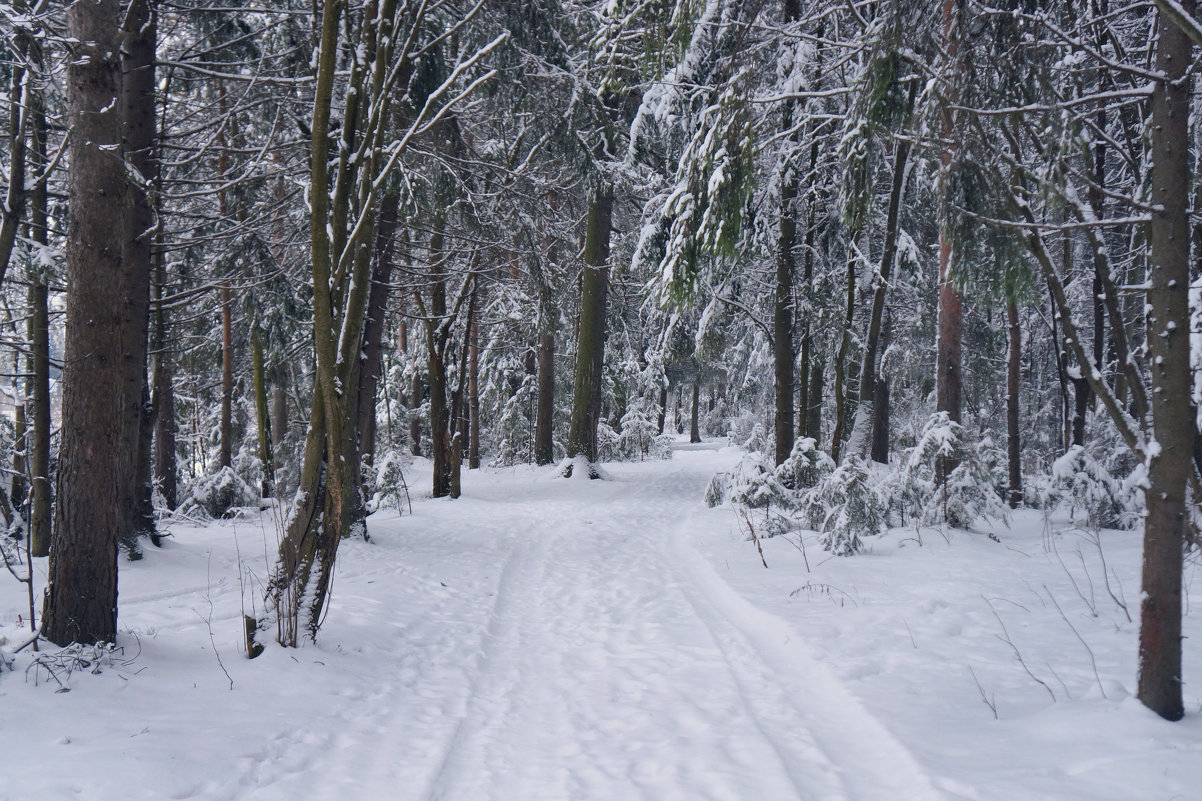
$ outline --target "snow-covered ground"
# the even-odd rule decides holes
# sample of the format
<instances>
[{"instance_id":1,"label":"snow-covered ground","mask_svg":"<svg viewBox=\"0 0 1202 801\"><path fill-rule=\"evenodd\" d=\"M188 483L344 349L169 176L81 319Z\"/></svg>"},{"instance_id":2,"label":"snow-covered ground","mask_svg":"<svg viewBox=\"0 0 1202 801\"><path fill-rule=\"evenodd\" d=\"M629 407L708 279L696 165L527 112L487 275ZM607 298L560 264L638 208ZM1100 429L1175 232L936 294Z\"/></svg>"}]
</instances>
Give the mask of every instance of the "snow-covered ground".
<instances>
[{"instance_id":1,"label":"snow-covered ground","mask_svg":"<svg viewBox=\"0 0 1202 801\"><path fill-rule=\"evenodd\" d=\"M332 605L318 644L290 650L272 646L254 662L239 652L241 614L257 597L277 538L273 517L202 527L177 526L165 547L121 568L122 655L99 673L65 676L66 693L22 652L0 679L0 799L462 799L466 801L735 799L1085 801L1202 799L1202 694L1189 680L1202 669L1202 626L1196 613L1186 617L1186 720L1164 723L1133 700L1137 629L1119 604L1137 618L1139 534L1105 531L1099 539L1064 520L1024 511L992 541L984 532L895 530L857 558L831 559L809 538L763 542L767 570L730 509L706 509L701 498L709 478L740 456L716 445L680 446L673 461L607 466L610 481L566 480L533 468L469 473L461 501L416 499L412 516L381 513L369 521L374 541L343 543ZM9 648L23 640L24 588L0 573L0 633ZM414 468L409 484L424 487L429 475Z\"/></svg>"}]
</instances>

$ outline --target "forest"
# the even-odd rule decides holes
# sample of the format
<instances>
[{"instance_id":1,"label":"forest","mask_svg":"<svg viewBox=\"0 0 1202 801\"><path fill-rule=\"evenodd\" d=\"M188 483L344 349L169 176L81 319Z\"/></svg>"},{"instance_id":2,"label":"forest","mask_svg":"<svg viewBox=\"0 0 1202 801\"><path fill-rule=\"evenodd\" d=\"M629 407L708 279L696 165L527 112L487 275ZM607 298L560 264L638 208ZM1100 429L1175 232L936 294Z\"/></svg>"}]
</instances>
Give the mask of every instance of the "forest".
<instances>
[{"instance_id":1,"label":"forest","mask_svg":"<svg viewBox=\"0 0 1202 801\"><path fill-rule=\"evenodd\" d=\"M312 644L328 619L340 547L373 541L377 514L413 515L418 499L470 500L470 475L541 465L540 476L608 481L610 464L667 460L687 444L720 441L741 455L712 471L704 502L734 509L750 548L805 538L851 570L880 534L901 527L990 532L1024 510L1067 516L1085 529L1142 532L1138 597L1127 616L1139 629L1135 698L1165 720L1183 718L1183 579L1199 548L1202 399L1202 113L1196 91L1202 32L1194 0L298 0L10 0L0 6L0 303L0 453L4 564L25 595L24 636L0 649L0 668L33 651L119 641L117 577L173 539L173 524L203 525L268 513L276 526L254 596L236 624L245 655Z\"/></svg>"}]
</instances>

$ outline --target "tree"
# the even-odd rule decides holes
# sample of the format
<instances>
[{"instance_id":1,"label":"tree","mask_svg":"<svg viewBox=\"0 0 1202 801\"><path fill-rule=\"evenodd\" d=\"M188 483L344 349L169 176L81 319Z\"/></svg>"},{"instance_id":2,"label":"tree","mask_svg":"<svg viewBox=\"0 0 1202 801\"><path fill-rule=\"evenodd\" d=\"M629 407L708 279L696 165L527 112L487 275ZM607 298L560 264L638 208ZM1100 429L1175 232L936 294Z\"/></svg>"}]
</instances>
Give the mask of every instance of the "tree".
<instances>
[{"instance_id":1,"label":"tree","mask_svg":"<svg viewBox=\"0 0 1202 801\"><path fill-rule=\"evenodd\" d=\"M1156 43L1156 68L1161 73L1154 85L1151 102L1151 170L1149 192L1154 207L1150 228L1147 340L1150 353L1152 437L1147 454L1148 486L1146 501L1140 630L1138 699L1165 719L1177 720L1183 717L1181 648L1182 560L1187 522L1186 497L1188 476L1195 475L1191 458L1196 430L1190 403L1189 284L1189 148L1190 82L1184 79L1194 50L1187 29L1198 29L1193 19L1195 0L1185 0L1179 4L1186 17L1184 26L1171 18L1161 1Z\"/></svg>"},{"instance_id":2,"label":"tree","mask_svg":"<svg viewBox=\"0 0 1202 801\"><path fill-rule=\"evenodd\" d=\"M71 124L69 199L72 221L67 249L68 294L63 387L64 414L49 573L41 633L54 643L115 641L117 617L117 542L127 521L124 483L135 470L144 353L129 353L127 337L139 324L129 308L138 283L122 258L126 228L112 220L115 207L123 223L127 201L125 165L121 158L120 4L115 0L72 4L67 11L68 35L78 44L68 67L68 113Z\"/></svg>"}]
</instances>

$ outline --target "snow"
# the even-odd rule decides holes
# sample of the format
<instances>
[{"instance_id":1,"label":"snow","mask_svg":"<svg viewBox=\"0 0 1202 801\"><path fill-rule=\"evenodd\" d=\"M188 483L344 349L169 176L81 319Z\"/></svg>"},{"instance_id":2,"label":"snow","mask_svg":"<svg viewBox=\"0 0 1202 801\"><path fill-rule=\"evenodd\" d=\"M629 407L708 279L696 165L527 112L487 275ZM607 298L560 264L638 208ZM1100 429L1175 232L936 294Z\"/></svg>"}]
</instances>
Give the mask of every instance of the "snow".
<instances>
[{"instance_id":1,"label":"snow","mask_svg":"<svg viewBox=\"0 0 1202 801\"><path fill-rule=\"evenodd\" d=\"M1189 680L1202 660L1202 627L1193 613L1185 618L1186 719L1167 724L1133 700L1137 628L1118 603L1138 614L1139 532L1089 532L1060 517L1024 510L995 532L898 529L866 540L866 553L831 559L811 533L762 540L767 570L729 507L706 509L702 494L712 475L737 463L741 450L678 443L673 460L606 465L607 481L562 480L553 467L465 471L462 500L415 498L412 517L381 511L368 520L373 540L342 543L331 605L318 644L290 650L271 645L253 662L239 652L241 614L258 601L281 523L272 515L206 526L175 525L164 547L121 567L120 648L114 665L64 678L69 693L31 667L27 648L0 677L0 728L6 733L0 799L556 799L736 799L1062 801L1194 798L1202 781L1202 699ZM10 650L25 638L23 586L0 580L0 633ZM420 460L408 476L411 487L426 484ZM1186 609L1197 563L1191 557L1186 582Z\"/></svg>"}]
</instances>

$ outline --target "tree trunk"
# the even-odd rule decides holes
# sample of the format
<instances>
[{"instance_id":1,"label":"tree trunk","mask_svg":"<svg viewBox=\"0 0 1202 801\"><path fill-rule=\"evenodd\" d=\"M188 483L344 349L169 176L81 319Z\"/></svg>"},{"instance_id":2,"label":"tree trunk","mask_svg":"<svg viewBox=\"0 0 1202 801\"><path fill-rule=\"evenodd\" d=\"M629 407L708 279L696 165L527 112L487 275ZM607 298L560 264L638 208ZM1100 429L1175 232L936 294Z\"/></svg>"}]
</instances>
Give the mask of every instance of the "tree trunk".
<instances>
[{"instance_id":1,"label":"tree trunk","mask_svg":"<svg viewBox=\"0 0 1202 801\"><path fill-rule=\"evenodd\" d=\"M327 605L339 540L360 533L367 538L357 476L359 454L357 420L360 359L371 281L370 252L376 226L377 189L387 178L388 168L382 163L385 121L391 119L388 93L383 90L385 73L394 74L391 44L397 15L395 0L381 0L376 13L364 13L355 48L364 58L352 59L341 138L336 172L331 182L329 155L332 98L336 73L342 2L324 0L317 60L310 141L309 228L313 299L313 339L317 370L298 504L284 538L270 592L281 622L277 637L282 644L295 645L300 629L315 639ZM351 158L361 138L366 158ZM360 105L380 113L360 114Z\"/></svg>"},{"instance_id":2,"label":"tree trunk","mask_svg":"<svg viewBox=\"0 0 1202 801\"><path fill-rule=\"evenodd\" d=\"M823 359L814 359L810 362L809 373L809 390L807 395L809 402L809 406L805 414L807 436L819 441L821 440L821 429L825 365Z\"/></svg>"},{"instance_id":3,"label":"tree trunk","mask_svg":"<svg viewBox=\"0 0 1202 801\"><path fill-rule=\"evenodd\" d=\"M428 369L428 384L430 400L430 416L431 458L433 463L432 492L434 498L445 497L451 492L451 443L453 423L448 399L447 334L439 332L448 313L446 294L445 276L442 270L443 250L445 236L442 229L444 222L440 217L435 224L429 247L431 265L430 269L431 303L425 325L427 333Z\"/></svg>"},{"instance_id":4,"label":"tree trunk","mask_svg":"<svg viewBox=\"0 0 1202 801\"><path fill-rule=\"evenodd\" d=\"M1152 384L1151 403L1154 441L1149 449L1144 538L1138 688L1138 697L1146 706L1169 721L1183 717L1181 652L1182 574L1187 515L1186 496L1187 478L1192 470L1191 453L1196 430L1190 413L1189 238L1188 214L1190 82L1182 80L1192 58L1192 45L1184 32L1160 14L1155 66L1167 77L1154 85L1151 106L1151 173L1148 194L1157 207L1150 225L1150 259L1147 325ZM1194 0L1182 0L1181 5L1192 18L1195 7Z\"/></svg>"},{"instance_id":5,"label":"tree trunk","mask_svg":"<svg viewBox=\"0 0 1202 801\"><path fill-rule=\"evenodd\" d=\"M112 155L121 147L119 35L121 4L115 0L71 4L66 10L68 35L76 42L76 55L68 61L68 121L72 128L68 181L69 233L66 243L68 294L66 308L62 427L58 474L58 493L42 627L43 636L56 644L110 642L116 639L117 607L117 542L127 516L122 502L135 465L144 353L126 351L127 333L139 325L130 307L138 294L123 257L127 196L125 163Z\"/></svg>"},{"instance_id":6,"label":"tree trunk","mask_svg":"<svg viewBox=\"0 0 1202 801\"><path fill-rule=\"evenodd\" d=\"M390 191L381 201L375 247L376 260L372 275L363 339L359 386L359 400L357 412L359 445L362 461L369 465L374 463L377 424L376 406L383 359L383 337L392 277L395 266L396 240L399 218L399 191Z\"/></svg>"},{"instance_id":7,"label":"tree trunk","mask_svg":"<svg viewBox=\"0 0 1202 801\"><path fill-rule=\"evenodd\" d=\"M233 309L232 290L228 283L221 286L222 354L222 383L220 420L219 467L232 467L233 436L232 425L233 363L232 314Z\"/></svg>"},{"instance_id":8,"label":"tree trunk","mask_svg":"<svg viewBox=\"0 0 1202 801\"><path fill-rule=\"evenodd\" d=\"M846 364L851 346L851 329L855 307L855 290L856 280L854 255L849 254L847 266L845 303L845 313L841 338L834 369L835 421L832 434L831 453L832 459L838 464L846 431L847 421L847 403L845 387L846 379Z\"/></svg>"},{"instance_id":9,"label":"tree trunk","mask_svg":"<svg viewBox=\"0 0 1202 801\"><path fill-rule=\"evenodd\" d=\"M553 330L547 329L539 333L538 358L538 395L535 432L534 454L536 464L543 465L551 463L554 459L553 434L555 382L554 363L555 334Z\"/></svg>"},{"instance_id":10,"label":"tree trunk","mask_svg":"<svg viewBox=\"0 0 1202 801\"><path fill-rule=\"evenodd\" d=\"M51 489L49 475L51 429L49 343L48 289L45 283L35 282L30 284L32 385L29 393L32 401L32 434L29 451L30 459L31 491L30 520L31 553L36 556L45 556L49 553L51 524Z\"/></svg>"},{"instance_id":11,"label":"tree trunk","mask_svg":"<svg viewBox=\"0 0 1202 801\"><path fill-rule=\"evenodd\" d=\"M273 469L277 477L277 494L282 494L282 488L278 486L278 474L284 465L283 453L285 440L289 426L287 402L287 395L284 385L278 381L272 385L271 406L271 420L272 452L274 459Z\"/></svg>"},{"instance_id":12,"label":"tree trunk","mask_svg":"<svg viewBox=\"0 0 1202 801\"><path fill-rule=\"evenodd\" d=\"M153 491L152 451L153 417L146 366L150 287L158 216L155 210L152 189L158 182L155 58L157 43L157 10L152 0L136 0L128 8L124 20L122 51L122 100L124 123L123 149L129 166L127 218L123 258L132 281L132 296L126 301L131 322L126 339L129 354L139 354L140 368L129 378L137 384L129 389L140 393L141 401L136 417L136 467L127 478L128 530L122 535L131 558L139 558L138 537L145 534L156 544L152 497Z\"/></svg>"},{"instance_id":13,"label":"tree trunk","mask_svg":"<svg viewBox=\"0 0 1202 801\"><path fill-rule=\"evenodd\" d=\"M480 454L480 412L479 379L479 326L478 315L474 309L475 305L473 301L473 312L469 321L470 331L468 370L468 402L467 407L469 423L468 440L468 469L479 469L481 465ZM542 344L540 337L540 348ZM540 349L540 359L542 354Z\"/></svg>"},{"instance_id":14,"label":"tree trunk","mask_svg":"<svg viewBox=\"0 0 1202 801\"><path fill-rule=\"evenodd\" d=\"M657 419L657 433L660 435L664 434L668 399L668 387L666 383L661 388L660 392L659 407L659 411Z\"/></svg>"},{"instance_id":15,"label":"tree trunk","mask_svg":"<svg viewBox=\"0 0 1202 801\"><path fill-rule=\"evenodd\" d=\"M28 382L25 391L16 388L20 385L14 384L14 393L16 397L14 412L14 433L11 482L9 492L9 496L14 512L19 515L27 495L26 477L28 469L28 459L29 435L27 421ZM15 366L14 373L21 374L21 360L19 352L14 360ZM27 342L32 341L32 316L27 325ZM27 368L26 373L31 372Z\"/></svg>"},{"instance_id":16,"label":"tree trunk","mask_svg":"<svg viewBox=\"0 0 1202 801\"><path fill-rule=\"evenodd\" d=\"M881 375L874 383L874 390L871 450L869 454L872 461L883 464L888 464L890 449L890 392L888 380Z\"/></svg>"},{"instance_id":17,"label":"tree trunk","mask_svg":"<svg viewBox=\"0 0 1202 801\"><path fill-rule=\"evenodd\" d=\"M949 421L961 423L962 395L962 298L953 283L952 244L945 232L941 231L939 246L938 314L936 368L936 410L947 414ZM958 57L958 41L954 16L956 0L944 0L943 11L944 40L950 60ZM936 472L941 484L956 466L951 459L939 459ZM953 117L950 108L943 111L941 128L944 139L950 139L953 131ZM952 154L949 146L942 151L941 161L945 170L951 166ZM940 191L946 193L945 185Z\"/></svg>"},{"instance_id":18,"label":"tree trunk","mask_svg":"<svg viewBox=\"0 0 1202 801\"><path fill-rule=\"evenodd\" d=\"M699 430L699 393L700 381L696 378L693 382L692 395L692 406L690 420L690 443L699 443L702 441ZM791 428L792 424L790 419L790 439L792 435Z\"/></svg>"},{"instance_id":19,"label":"tree trunk","mask_svg":"<svg viewBox=\"0 0 1202 801\"><path fill-rule=\"evenodd\" d=\"M33 84L27 78L24 61L30 48L29 36L22 30L7 48L12 51L6 61L10 78L7 143L8 170L6 195L0 203L0 285L4 282L14 249L27 197L26 177L27 127L29 116L26 110L31 104L28 88ZM15 11L28 11L18 4Z\"/></svg>"},{"instance_id":20,"label":"tree trunk","mask_svg":"<svg viewBox=\"0 0 1202 801\"><path fill-rule=\"evenodd\" d=\"M611 219L614 197L612 188L604 185L597 188L589 203L584 252L585 266L582 276L582 296L577 345L577 359L574 379L572 412L567 445L567 456L582 455L591 462L597 460L597 428L600 416L606 325Z\"/></svg>"},{"instance_id":21,"label":"tree trunk","mask_svg":"<svg viewBox=\"0 0 1202 801\"><path fill-rule=\"evenodd\" d=\"M848 451L859 456L877 451L871 429L878 417L874 410L877 382L882 380L878 373L877 355L882 338L888 288L897 254L900 208L907 172L907 164L910 147L909 139L898 139L896 146L883 249L877 273L874 277L874 289L869 326L865 342L856 415ZM912 112L917 92L917 81L911 81L908 93L906 120ZM886 432L885 459L887 463L887 436Z\"/></svg>"},{"instance_id":22,"label":"tree trunk","mask_svg":"<svg viewBox=\"0 0 1202 801\"><path fill-rule=\"evenodd\" d=\"M1071 423L1071 444L1075 446L1083 446L1085 439L1086 418L1090 403L1091 395L1088 381L1084 378L1072 378L1071 382L1074 390L1074 402ZM1088 369L1087 366L1080 369Z\"/></svg>"},{"instance_id":23,"label":"tree trunk","mask_svg":"<svg viewBox=\"0 0 1202 801\"><path fill-rule=\"evenodd\" d=\"M30 404L32 434L28 446L31 484L30 491L29 544L31 556L43 557L49 554L52 517L52 495L49 470L51 437L49 320L47 276L41 271L30 270L28 295L30 311L30 384L27 390ZM44 172L48 163L47 142L48 131L43 96L39 90L30 97L32 166L39 174ZM29 228L31 240L42 246L49 245L49 206L46 181L37 181L30 190Z\"/></svg>"},{"instance_id":24,"label":"tree trunk","mask_svg":"<svg viewBox=\"0 0 1202 801\"><path fill-rule=\"evenodd\" d=\"M1021 332L1016 302L1010 301L1006 305L1009 341L1007 368L1007 443L1009 483L1008 492L1008 501L1011 508L1017 508L1023 499L1019 421L1021 345Z\"/></svg>"},{"instance_id":25,"label":"tree trunk","mask_svg":"<svg viewBox=\"0 0 1202 801\"><path fill-rule=\"evenodd\" d=\"M275 484L274 471L275 461L272 450L271 420L269 415L263 346L258 324L256 319L251 325L252 375L256 415L256 428L259 447L259 457L262 473L261 493L264 498L273 497Z\"/></svg>"},{"instance_id":26,"label":"tree trunk","mask_svg":"<svg viewBox=\"0 0 1202 801\"><path fill-rule=\"evenodd\" d=\"M173 386L174 382L172 355L167 337L166 313L160 304L155 310L151 352L152 360L154 443L154 477L168 510L173 510L178 506L177 487L176 417ZM163 257L161 253L156 257L154 289L156 300L162 301L166 279Z\"/></svg>"},{"instance_id":27,"label":"tree trunk","mask_svg":"<svg viewBox=\"0 0 1202 801\"><path fill-rule=\"evenodd\" d=\"M422 453L421 448L421 420L419 415L415 413L421 403L423 387L420 374L415 366L412 378L409 400L409 430L410 450L412 455L420 457Z\"/></svg>"},{"instance_id":28,"label":"tree trunk","mask_svg":"<svg viewBox=\"0 0 1202 801\"><path fill-rule=\"evenodd\" d=\"M793 206L797 193L797 181L790 176L785 179L781 191L782 195L777 247L773 329L773 349L775 396L774 439L776 465L785 461L792 451L794 439L794 348L793 283L795 267L793 250L796 243L796 223ZM786 120L791 123L791 115L786 108Z\"/></svg>"}]
</instances>

